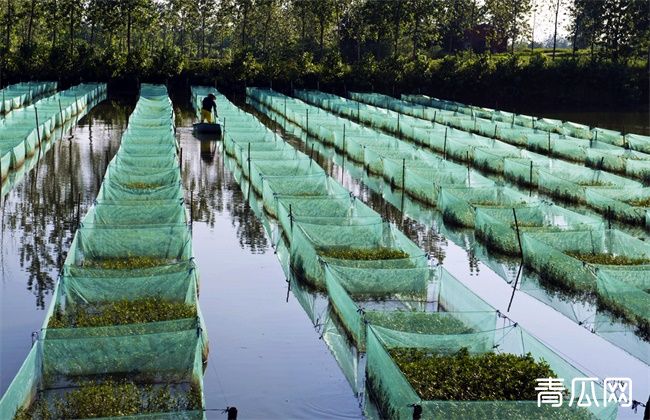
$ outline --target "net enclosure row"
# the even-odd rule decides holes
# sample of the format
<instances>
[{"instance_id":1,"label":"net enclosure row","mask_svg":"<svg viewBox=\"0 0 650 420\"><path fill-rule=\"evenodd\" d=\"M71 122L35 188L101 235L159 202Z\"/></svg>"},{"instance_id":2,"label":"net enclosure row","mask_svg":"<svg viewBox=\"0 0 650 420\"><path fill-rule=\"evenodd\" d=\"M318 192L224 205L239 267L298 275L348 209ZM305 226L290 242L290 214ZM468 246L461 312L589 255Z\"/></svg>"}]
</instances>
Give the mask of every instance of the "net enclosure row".
<instances>
[{"instance_id":1,"label":"net enclosure row","mask_svg":"<svg viewBox=\"0 0 650 420\"><path fill-rule=\"evenodd\" d=\"M40 152L41 146L44 141L53 137L57 127L63 127L66 122L85 111L88 107L92 107L105 98L106 84L82 84L40 100L26 107L14 110L4 118L0 120L0 177L3 181L8 175L10 170L16 170L24 164L26 159Z\"/></svg>"},{"instance_id":2,"label":"net enclosure row","mask_svg":"<svg viewBox=\"0 0 650 420\"><path fill-rule=\"evenodd\" d=\"M645 181L650 181L650 154L636 150L631 150L626 143L621 145L603 140L609 130L598 129L593 137L585 138L519 126L509 123L489 120L416 104L410 102L372 93L351 93L350 96L355 100L393 111L400 114L438 123L483 137L497 139L504 143L568 161L583 164L596 169L601 169Z\"/></svg>"},{"instance_id":3,"label":"net enclosure row","mask_svg":"<svg viewBox=\"0 0 650 420\"><path fill-rule=\"evenodd\" d=\"M487 108L469 105L451 101L443 100L422 95L407 94L400 96L402 100L416 104L452 112L458 116L462 115L489 121L509 124L512 129L532 129L584 140L598 141L609 144L644 153L650 153L650 136L631 133L625 133L614 130L595 127L573 122L547 118L542 118Z\"/></svg>"},{"instance_id":4,"label":"net enclosure row","mask_svg":"<svg viewBox=\"0 0 650 420\"><path fill-rule=\"evenodd\" d=\"M326 291L331 304L350 337L360 349L367 350L369 361L371 356L371 342L369 338L373 328L383 328L391 334L408 336L402 343L405 350L421 347L418 341L433 337L448 342L455 337L455 345L447 346L447 351L454 354L472 351L472 357L523 357L530 352L533 365L548 363L564 375L566 371L578 376L579 370L561 370L570 365L546 346L535 340L525 341L527 347L501 351L499 346L473 350L468 348L476 333L497 337L508 329L497 328L497 312L441 267L431 268L426 255L394 226L387 223L378 214L354 197L332 178L309 156L295 150L279 136L250 115L237 108L221 95L212 90L216 94L220 118L227 121L224 137L224 150L235 159L251 190L261 197L264 210L277 221L280 231L279 240L288 242L290 266L300 279L315 288ZM394 418L411 418L414 404L424 406L428 395L414 389L415 377L409 376L405 388L371 381L370 385L381 403L383 415ZM459 414L477 404L447 395L458 405L452 408L447 401L430 401L433 407L439 402L450 408L449 415ZM542 415L543 409L536 411L536 402L526 403L513 403L511 408L521 416ZM592 413L580 410L567 410L568 417L597 415L607 419L616 411L616 407L610 407L602 412ZM368 365L368 378L375 378L385 366ZM391 403L394 394L403 395L406 388L412 392L408 397ZM405 377L395 358L389 355L389 362ZM538 342L542 351L532 349ZM499 404L494 401L482 406L484 411L489 404Z\"/></svg>"},{"instance_id":5,"label":"net enclosure row","mask_svg":"<svg viewBox=\"0 0 650 420\"><path fill-rule=\"evenodd\" d=\"M0 89L0 115L5 115L16 109L23 107L31 103L37 99L44 96L48 96L55 92L57 88L57 82L46 81L42 82L23 82L7 86L4 88Z\"/></svg>"},{"instance_id":6,"label":"net enclosure row","mask_svg":"<svg viewBox=\"0 0 650 420\"><path fill-rule=\"evenodd\" d=\"M419 147L439 153L444 157L465 163L481 170L496 174L527 187L532 187L554 198L573 203L586 204L610 219L617 219L630 224L650 227L649 203L646 198L650 193L650 188L645 188L641 182L608 172L599 167L590 168L527 150L520 145L513 145L460 129L368 104L316 91L296 91L297 96L308 102L343 116L395 134ZM371 94L356 94L355 96L371 102L375 96ZM553 144L552 139L547 135L540 144ZM616 191L626 191L625 196L616 195ZM569 144L564 140L558 140L557 144Z\"/></svg>"},{"instance_id":7,"label":"net enclosure row","mask_svg":"<svg viewBox=\"0 0 650 420\"><path fill-rule=\"evenodd\" d=\"M548 274L528 257L534 253L536 258L549 262L548 253L541 247L522 247L526 237L547 234L569 237L576 234L593 232L594 237L612 234L631 244L629 252L623 254L629 257L645 249L647 245L642 241L620 231L607 229L602 220L577 213L545 201L530 201L526 195L519 204L510 202L498 195L509 189L488 184L481 187L451 188L441 188L436 201L427 201L437 206L446 219L464 226L473 226L479 238L491 248L503 253L520 255L523 248L526 253L524 260L530 267L544 274ZM371 173L378 160L383 164L381 175L414 196L420 198L409 190L408 181L403 183L403 176L414 177L407 170L411 161L404 158L392 165L392 172L385 173L388 159L382 158L395 150L379 147L380 157L374 149L373 141L361 136L363 154L355 155L356 143L355 129L370 130L329 113L325 113L299 100L286 97L276 92L249 89L250 95L296 124L296 129L303 129L324 143L328 143L340 133L340 141L332 144L353 159L362 158L361 162ZM605 247L592 252L594 258L604 258L603 263L613 270L620 287L615 288L601 280L604 271L594 272L589 281L580 285L582 294L597 299L601 307L636 328L640 337L647 341L648 289L644 279L650 270L644 250L633 259L638 277L633 279L625 273L629 262L621 257L622 248ZM568 276L557 275L554 279L568 292L575 292L575 287ZM430 172L429 179L422 184L434 184L442 172L434 167ZM414 167L427 166L426 160L421 157L412 160ZM384 134L375 132L375 138L379 144ZM472 178L477 179L468 168L464 170ZM395 174L401 174L402 178L394 183ZM625 299L629 295L634 295L634 299Z\"/></svg>"},{"instance_id":8,"label":"net enclosure row","mask_svg":"<svg viewBox=\"0 0 650 420\"><path fill-rule=\"evenodd\" d=\"M203 364L207 360L208 340L198 303L199 276L194 262L189 217L184 205L173 109L164 86L144 84L117 153L109 164L96 200L79 225L56 285L54 295L38 338L22 366L0 402L0 418L77 418L130 416L166 419L187 419L204 418L203 388Z\"/></svg>"}]
</instances>

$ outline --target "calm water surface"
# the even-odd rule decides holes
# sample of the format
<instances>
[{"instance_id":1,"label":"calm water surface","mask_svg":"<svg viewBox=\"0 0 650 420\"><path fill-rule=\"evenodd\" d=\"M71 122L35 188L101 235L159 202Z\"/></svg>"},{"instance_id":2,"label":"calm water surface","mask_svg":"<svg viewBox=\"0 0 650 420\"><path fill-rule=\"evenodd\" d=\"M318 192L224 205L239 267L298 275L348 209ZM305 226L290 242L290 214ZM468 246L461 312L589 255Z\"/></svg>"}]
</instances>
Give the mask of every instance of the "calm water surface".
<instances>
[{"instance_id":1,"label":"calm water surface","mask_svg":"<svg viewBox=\"0 0 650 420\"><path fill-rule=\"evenodd\" d=\"M183 179L188 203L193 203L193 249L201 274L200 302L210 338L211 352L205 376L206 408L214 410L237 405L241 418L357 418L363 417L363 357L348 346L338 325L329 315L326 298L303 289L286 276L273 247L272 224L259 211L254 194L249 197L247 185L240 177L236 163L222 153L218 142L201 142L191 134L191 111L178 109L178 134L183 150ZM0 240L0 394L4 392L30 349L32 331L40 330L58 272L72 241L78 208L83 216L97 194L107 163L119 147L119 139L135 102L118 100L99 104L72 132L68 132L37 162L3 186ZM396 224L440 263L491 304L505 312L513 293L512 286L501 277L515 278L517 262L488 258L487 252L474 240L472 231L447 229L437 213L409 200L333 152L315 144L318 162L355 194ZM649 390L648 366L574 322L594 316L588 305L568 303L563 314L542 303L544 291L536 298L517 289L508 315L595 376L630 376L634 379L635 399L646 401ZM220 411L208 411L208 418L226 418ZM289 138L296 147L304 148L304 139ZM620 412L626 418L642 418L628 410Z\"/></svg>"}]
</instances>

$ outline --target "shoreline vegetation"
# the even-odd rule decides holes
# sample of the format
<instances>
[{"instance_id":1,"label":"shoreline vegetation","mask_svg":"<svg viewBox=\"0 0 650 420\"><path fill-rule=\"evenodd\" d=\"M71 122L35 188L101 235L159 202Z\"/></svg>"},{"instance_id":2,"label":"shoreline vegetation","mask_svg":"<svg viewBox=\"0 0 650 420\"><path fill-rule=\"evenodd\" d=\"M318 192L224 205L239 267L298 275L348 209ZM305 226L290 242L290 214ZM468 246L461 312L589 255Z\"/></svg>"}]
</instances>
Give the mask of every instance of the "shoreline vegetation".
<instances>
[{"instance_id":1,"label":"shoreline vegetation","mask_svg":"<svg viewBox=\"0 0 650 420\"><path fill-rule=\"evenodd\" d=\"M585 109L648 110L649 89L650 37L648 2L627 0L622 8L619 0L564 0L567 14L563 22L553 22L554 36L542 42L533 36L541 30L530 23L542 7L553 9L560 3L544 0L521 0L514 2L459 0L452 2L433 0L404 1L352 0L297 1L293 0L232 0L216 3L206 0L146 0L105 2L100 0L24 2L9 0L0 12L0 86L26 79L58 80L61 87L84 80L108 81L113 89L131 89L141 82L167 83L180 88L193 84L216 85L223 93L242 92L245 86L271 87L288 93L293 88L317 88L337 93L352 91L371 91L398 96L402 93L419 93L456 101L518 112L533 113L537 110Z\"/></svg>"}]
</instances>

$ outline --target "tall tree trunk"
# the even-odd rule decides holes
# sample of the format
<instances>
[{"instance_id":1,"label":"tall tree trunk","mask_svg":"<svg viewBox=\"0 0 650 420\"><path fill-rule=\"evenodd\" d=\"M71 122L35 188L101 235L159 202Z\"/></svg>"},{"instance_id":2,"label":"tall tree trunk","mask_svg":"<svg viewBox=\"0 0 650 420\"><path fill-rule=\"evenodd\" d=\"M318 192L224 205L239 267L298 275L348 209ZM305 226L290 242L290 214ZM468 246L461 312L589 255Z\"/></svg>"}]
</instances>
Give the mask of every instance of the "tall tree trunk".
<instances>
[{"instance_id":1,"label":"tall tree trunk","mask_svg":"<svg viewBox=\"0 0 650 420\"><path fill-rule=\"evenodd\" d=\"M131 55L131 41L132 19L132 11L130 7L127 10L127 61L131 62L130 61Z\"/></svg>"},{"instance_id":2,"label":"tall tree trunk","mask_svg":"<svg viewBox=\"0 0 650 420\"><path fill-rule=\"evenodd\" d=\"M91 24L91 28L90 39L89 41L91 45L94 45L95 31L95 21L93 20Z\"/></svg>"},{"instance_id":3,"label":"tall tree trunk","mask_svg":"<svg viewBox=\"0 0 650 420\"><path fill-rule=\"evenodd\" d=\"M181 24L180 31L179 44L181 51L182 54L184 54L185 38L185 13L181 14Z\"/></svg>"},{"instance_id":4,"label":"tall tree trunk","mask_svg":"<svg viewBox=\"0 0 650 420\"><path fill-rule=\"evenodd\" d=\"M70 19L69 23L70 37L70 54L71 58L73 56L74 48L74 5L71 5L70 10Z\"/></svg>"},{"instance_id":5,"label":"tall tree trunk","mask_svg":"<svg viewBox=\"0 0 650 420\"><path fill-rule=\"evenodd\" d=\"M30 13L28 27L27 41L27 45L31 46L32 40L33 25L34 21L35 5L35 0L32 0L31 3Z\"/></svg>"},{"instance_id":6,"label":"tall tree trunk","mask_svg":"<svg viewBox=\"0 0 650 420\"><path fill-rule=\"evenodd\" d=\"M533 22L531 32L531 54L534 53L534 36L536 20L536 9L534 1L532 7L533 18Z\"/></svg>"},{"instance_id":7,"label":"tall tree trunk","mask_svg":"<svg viewBox=\"0 0 650 420\"><path fill-rule=\"evenodd\" d=\"M555 59L556 51L557 39L558 19L560 4L560 0L557 0L555 12L554 26L553 45L552 57L553 61Z\"/></svg>"},{"instance_id":8,"label":"tall tree trunk","mask_svg":"<svg viewBox=\"0 0 650 420\"><path fill-rule=\"evenodd\" d=\"M326 16L322 15L319 18L319 61L321 61L323 57L324 53L324 41L325 21L325 17Z\"/></svg>"},{"instance_id":9,"label":"tall tree trunk","mask_svg":"<svg viewBox=\"0 0 650 420\"><path fill-rule=\"evenodd\" d=\"M306 8L303 3L301 5L301 50L304 52L306 48Z\"/></svg>"},{"instance_id":10,"label":"tall tree trunk","mask_svg":"<svg viewBox=\"0 0 650 420\"><path fill-rule=\"evenodd\" d=\"M511 53L514 54L515 45L517 36L517 26L518 12L519 14L518 7L519 3L518 0L515 0L514 3L513 19L512 36Z\"/></svg>"},{"instance_id":11,"label":"tall tree trunk","mask_svg":"<svg viewBox=\"0 0 650 420\"><path fill-rule=\"evenodd\" d=\"M420 19L418 15L416 13L415 20L415 24L413 33L412 42L413 47L412 56L413 60L415 60L417 56L418 43L419 31Z\"/></svg>"},{"instance_id":12,"label":"tall tree trunk","mask_svg":"<svg viewBox=\"0 0 650 420\"><path fill-rule=\"evenodd\" d=\"M450 31L448 33L448 52L453 52L454 46L454 42L455 34ZM458 3L457 0L454 0L451 10L451 21L455 23L457 12Z\"/></svg>"},{"instance_id":13,"label":"tall tree trunk","mask_svg":"<svg viewBox=\"0 0 650 420\"><path fill-rule=\"evenodd\" d=\"M402 0L396 0L397 4L396 7L397 7L395 15L394 39L393 42L393 59L397 61L398 54L398 50L397 52L398 47L400 31L401 21L401 12Z\"/></svg>"},{"instance_id":14,"label":"tall tree trunk","mask_svg":"<svg viewBox=\"0 0 650 420\"><path fill-rule=\"evenodd\" d=\"M580 19L578 16L575 21L575 26L573 35L572 40L572 57L575 58L577 49L577 36L580 29Z\"/></svg>"},{"instance_id":15,"label":"tall tree trunk","mask_svg":"<svg viewBox=\"0 0 650 420\"><path fill-rule=\"evenodd\" d=\"M268 9L269 9L267 14L264 26L263 35L262 47L264 52L268 52L268 45L267 47L268 39L268 33L270 26L273 10L273 2L268 3ZM270 58L270 54L267 54L267 63L269 62Z\"/></svg>"},{"instance_id":16,"label":"tall tree trunk","mask_svg":"<svg viewBox=\"0 0 650 420\"><path fill-rule=\"evenodd\" d=\"M205 58L205 30L206 22L205 11L204 9L202 15L201 36L201 59Z\"/></svg>"},{"instance_id":17,"label":"tall tree trunk","mask_svg":"<svg viewBox=\"0 0 650 420\"><path fill-rule=\"evenodd\" d=\"M339 0L335 0L334 3L334 8L336 24L337 38L337 43L340 42L341 36L340 38L341 26L341 12L340 7Z\"/></svg>"},{"instance_id":18,"label":"tall tree trunk","mask_svg":"<svg viewBox=\"0 0 650 420\"><path fill-rule=\"evenodd\" d=\"M58 26L56 25L52 25L52 44L51 49L54 49L56 45L57 41L57 30ZM56 22L57 20L57 15L58 7L57 2L58 1L54 0L53 7L53 21Z\"/></svg>"},{"instance_id":19,"label":"tall tree trunk","mask_svg":"<svg viewBox=\"0 0 650 420\"><path fill-rule=\"evenodd\" d=\"M247 50L247 30L249 7L248 2L245 2L243 13L242 22L241 38L242 50L245 51Z\"/></svg>"},{"instance_id":20,"label":"tall tree trunk","mask_svg":"<svg viewBox=\"0 0 650 420\"><path fill-rule=\"evenodd\" d=\"M7 52L11 51L10 50L11 35L12 23L12 5L11 0L7 0L7 14L6 35L5 48L3 49Z\"/></svg>"}]
</instances>

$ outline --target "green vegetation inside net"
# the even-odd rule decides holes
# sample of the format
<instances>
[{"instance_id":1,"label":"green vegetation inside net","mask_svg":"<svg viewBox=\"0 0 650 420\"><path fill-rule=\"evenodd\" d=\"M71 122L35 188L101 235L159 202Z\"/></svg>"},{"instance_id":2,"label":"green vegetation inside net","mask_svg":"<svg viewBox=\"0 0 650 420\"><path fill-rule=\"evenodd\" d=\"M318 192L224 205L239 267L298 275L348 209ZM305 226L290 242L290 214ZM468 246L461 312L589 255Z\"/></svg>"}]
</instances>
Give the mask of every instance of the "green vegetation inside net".
<instances>
[{"instance_id":1,"label":"green vegetation inside net","mask_svg":"<svg viewBox=\"0 0 650 420\"><path fill-rule=\"evenodd\" d=\"M47 398L43 394L27 408L20 408L15 416L15 420L69 418L98 418L199 410L202 406L201 386L197 383L171 384L141 384L123 379L119 380L109 379L104 381L95 380L87 381L74 389L64 391Z\"/></svg>"},{"instance_id":2,"label":"green vegetation inside net","mask_svg":"<svg viewBox=\"0 0 650 420\"><path fill-rule=\"evenodd\" d=\"M149 189L154 189L164 186L160 184L147 183L141 182L131 182L133 183L129 183L125 184L126 187L132 189L146 190Z\"/></svg>"},{"instance_id":3,"label":"green vegetation inside net","mask_svg":"<svg viewBox=\"0 0 650 420\"><path fill-rule=\"evenodd\" d=\"M641 265L650 263L650 259L640 258L633 258L622 255L615 255L604 253L582 253L578 252L568 251L565 253L570 256L586 263L604 265Z\"/></svg>"},{"instance_id":4,"label":"green vegetation inside net","mask_svg":"<svg viewBox=\"0 0 650 420\"><path fill-rule=\"evenodd\" d=\"M388 260L410 258L409 254L401 250L381 247L379 248L357 248L329 247L319 249L318 254L323 257L346 260Z\"/></svg>"},{"instance_id":5,"label":"green vegetation inside net","mask_svg":"<svg viewBox=\"0 0 650 420\"><path fill-rule=\"evenodd\" d=\"M610 186L614 186L614 184L608 182L596 180L578 180L574 182L580 186L594 186L601 187Z\"/></svg>"},{"instance_id":6,"label":"green vegetation inside net","mask_svg":"<svg viewBox=\"0 0 650 420\"><path fill-rule=\"evenodd\" d=\"M414 389L421 398L427 400L498 401L504 400L508 401L537 400L536 379L541 378L557 377L545 361L538 362L529 354L521 356L512 354L500 354L490 353L470 355L467 348L462 348L454 354L448 355L437 354L414 348L395 348L388 350L391 356Z\"/></svg>"},{"instance_id":7,"label":"green vegetation inside net","mask_svg":"<svg viewBox=\"0 0 650 420\"><path fill-rule=\"evenodd\" d=\"M509 207L515 205L524 205L527 203L524 201L515 202L509 203L505 203L501 200L477 199L473 199L468 201L475 206L493 206L491 207L507 206Z\"/></svg>"},{"instance_id":8,"label":"green vegetation inside net","mask_svg":"<svg viewBox=\"0 0 650 420\"><path fill-rule=\"evenodd\" d=\"M646 197L644 198L640 198L625 200L623 201L625 202L631 206L636 207L650 207L650 197Z\"/></svg>"},{"instance_id":9,"label":"green vegetation inside net","mask_svg":"<svg viewBox=\"0 0 650 420\"><path fill-rule=\"evenodd\" d=\"M138 257L112 258L107 258L99 260L84 260L83 266L89 268L95 268L117 270L128 270L162 266L174 263L175 261L169 259L144 256L140 256Z\"/></svg>"},{"instance_id":10,"label":"green vegetation inside net","mask_svg":"<svg viewBox=\"0 0 650 420\"><path fill-rule=\"evenodd\" d=\"M381 311L367 311L365 315L366 320L372 324L400 331L406 331L419 334L462 334L474 332L473 328L468 327L464 322L452 315L444 312L439 314L425 312L403 311L393 311L387 312Z\"/></svg>"},{"instance_id":11,"label":"green vegetation inside net","mask_svg":"<svg viewBox=\"0 0 650 420\"><path fill-rule=\"evenodd\" d=\"M186 304L182 302L176 302L154 298L144 298L135 300L124 300L91 304L77 305L65 311L57 310L50 319L48 328L93 327L98 327L129 324L137 324L172 320L197 317L196 306Z\"/></svg>"}]
</instances>

